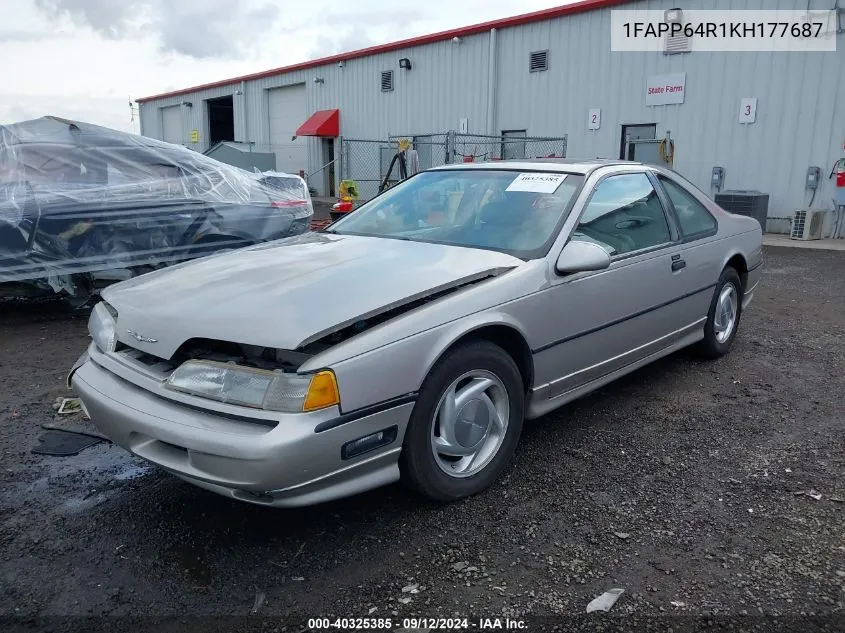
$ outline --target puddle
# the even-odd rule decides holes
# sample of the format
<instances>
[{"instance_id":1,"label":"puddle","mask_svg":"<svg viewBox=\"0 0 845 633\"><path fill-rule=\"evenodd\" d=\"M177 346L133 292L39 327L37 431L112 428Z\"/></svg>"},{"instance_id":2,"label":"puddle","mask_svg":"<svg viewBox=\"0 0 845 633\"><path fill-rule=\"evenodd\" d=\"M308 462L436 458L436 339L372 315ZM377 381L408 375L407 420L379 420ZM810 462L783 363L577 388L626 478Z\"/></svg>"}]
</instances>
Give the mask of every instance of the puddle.
<instances>
[{"instance_id":1,"label":"puddle","mask_svg":"<svg viewBox=\"0 0 845 633\"><path fill-rule=\"evenodd\" d=\"M140 465L131 465L131 464L122 468L114 477L115 480L120 481L127 481L137 479L149 475L153 470L152 466Z\"/></svg>"},{"instance_id":2,"label":"puddle","mask_svg":"<svg viewBox=\"0 0 845 633\"><path fill-rule=\"evenodd\" d=\"M21 478L0 489L0 498L3 504L10 509L18 509L46 499L61 500L57 505L60 512L67 514L76 514L84 512L106 501L116 494L121 494L121 482L136 481L154 472L155 468L135 458L125 451L108 444L103 444L86 449L76 456L61 457L47 456L38 462L37 473L23 472ZM26 480L26 474L36 474L32 479Z\"/></svg>"},{"instance_id":3,"label":"puddle","mask_svg":"<svg viewBox=\"0 0 845 633\"><path fill-rule=\"evenodd\" d=\"M49 488L49 477L42 477L35 480L26 487L26 492L30 494L43 492Z\"/></svg>"},{"instance_id":4,"label":"puddle","mask_svg":"<svg viewBox=\"0 0 845 633\"><path fill-rule=\"evenodd\" d=\"M64 513L73 515L84 512L107 500L107 494L98 494L85 498L76 497L67 499L63 502L61 508Z\"/></svg>"}]
</instances>

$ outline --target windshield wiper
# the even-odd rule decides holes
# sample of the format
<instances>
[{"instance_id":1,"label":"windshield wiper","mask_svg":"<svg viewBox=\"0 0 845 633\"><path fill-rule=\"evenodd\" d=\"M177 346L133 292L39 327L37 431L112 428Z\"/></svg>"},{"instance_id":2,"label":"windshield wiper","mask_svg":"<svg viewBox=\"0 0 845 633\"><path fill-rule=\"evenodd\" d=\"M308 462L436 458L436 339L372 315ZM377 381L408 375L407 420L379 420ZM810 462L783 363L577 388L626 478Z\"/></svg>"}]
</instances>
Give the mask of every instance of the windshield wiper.
<instances>
[{"instance_id":1,"label":"windshield wiper","mask_svg":"<svg viewBox=\"0 0 845 633\"><path fill-rule=\"evenodd\" d=\"M416 241L411 238L398 235L384 234L376 234L353 232L347 232L343 233L334 231L327 227L323 232L339 235L344 235L366 237L373 237L399 240L406 241Z\"/></svg>"}]
</instances>

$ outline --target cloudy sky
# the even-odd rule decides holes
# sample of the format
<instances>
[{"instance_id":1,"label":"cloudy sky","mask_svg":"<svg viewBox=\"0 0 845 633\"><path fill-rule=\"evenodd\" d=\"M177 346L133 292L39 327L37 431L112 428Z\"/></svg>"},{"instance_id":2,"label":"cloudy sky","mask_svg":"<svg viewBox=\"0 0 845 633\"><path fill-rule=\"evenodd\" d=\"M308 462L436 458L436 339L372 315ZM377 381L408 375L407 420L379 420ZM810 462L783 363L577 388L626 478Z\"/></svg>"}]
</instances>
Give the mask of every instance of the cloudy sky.
<instances>
[{"instance_id":1,"label":"cloudy sky","mask_svg":"<svg viewBox=\"0 0 845 633\"><path fill-rule=\"evenodd\" d=\"M417 3L389 0L191 0L0 0L0 124L53 114L129 131L138 131L137 122L130 123L129 100L171 90L281 66L336 53L568 3L573 0L429 0Z\"/></svg>"}]
</instances>

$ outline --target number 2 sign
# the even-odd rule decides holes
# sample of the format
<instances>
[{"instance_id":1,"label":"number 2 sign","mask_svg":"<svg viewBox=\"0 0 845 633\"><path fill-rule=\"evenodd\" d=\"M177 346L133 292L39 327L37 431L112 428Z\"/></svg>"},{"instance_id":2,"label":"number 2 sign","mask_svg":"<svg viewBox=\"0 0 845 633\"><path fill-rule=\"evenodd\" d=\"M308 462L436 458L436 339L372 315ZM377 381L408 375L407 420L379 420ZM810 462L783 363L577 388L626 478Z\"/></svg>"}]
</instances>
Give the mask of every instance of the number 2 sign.
<instances>
[{"instance_id":1,"label":"number 2 sign","mask_svg":"<svg viewBox=\"0 0 845 633\"><path fill-rule=\"evenodd\" d=\"M595 108L588 111L588 130L596 130L600 128L601 118L601 113L600 109Z\"/></svg>"},{"instance_id":2,"label":"number 2 sign","mask_svg":"<svg viewBox=\"0 0 845 633\"><path fill-rule=\"evenodd\" d=\"M740 106L740 111L738 121L740 123L754 123L756 119L757 98L742 98Z\"/></svg>"}]
</instances>

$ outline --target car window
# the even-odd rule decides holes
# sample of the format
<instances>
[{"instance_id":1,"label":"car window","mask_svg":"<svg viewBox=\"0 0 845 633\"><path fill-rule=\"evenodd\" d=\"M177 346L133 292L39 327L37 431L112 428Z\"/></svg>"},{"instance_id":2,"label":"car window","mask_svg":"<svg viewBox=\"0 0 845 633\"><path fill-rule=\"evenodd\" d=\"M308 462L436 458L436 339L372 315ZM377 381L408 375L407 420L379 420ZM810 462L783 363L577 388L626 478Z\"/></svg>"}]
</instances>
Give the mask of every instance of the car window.
<instances>
[{"instance_id":1,"label":"car window","mask_svg":"<svg viewBox=\"0 0 845 633\"><path fill-rule=\"evenodd\" d=\"M569 213L573 200L583 181L583 176L574 174L473 169L469 170L440 170L421 173L401 183L364 205L335 224L329 231L335 233L389 237L502 251L527 259L544 256Z\"/></svg>"},{"instance_id":2,"label":"car window","mask_svg":"<svg viewBox=\"0 0 845 633\"><path fill-rule=\"evenodd\" d=\"M665 177L659 176L660 181L672 203L679 221L682 236L686 237L711 231L716 228L716 221L703 205L690 193L681 186Z\"/></svg>"},{"instance_id":3,"label":"car window","mask_svg":"<svg viewBox=\"0 0 845 633\"><path fill-rule=\"evenodd\" d=\"M81 148L64 146L59 144L44 146L32 144L18 150L20 153L18 177L35 186L43 184L56 185L85 186L89 185L100 186L107 183L106 164L102 159Z\"/></svg>"},{"instance_id":4,"label":"car window","mask_svg":"<svg viewBox=\"0 0 845 633\"><path fill-rule=\"evenodd\" d=\"M611 255L619 255L660 245L671 241L669 227L665 213L655 190L645 173L614 175L601 181L595 189L581 217L573 235L573 239L596 242L605 247Z\"/></svg>"},{"instance_id":5,"label":"car window","mask_svg":"<svg viewBox=\"0 0 845 633\"><path fill-rule=\"evenodd\" d=\"M280 176L267 176L259 179L259 182L268 186L284 191L292 191L298 194L303 187L302 182L299 178Z\"/></svg>"}]
</instances>

